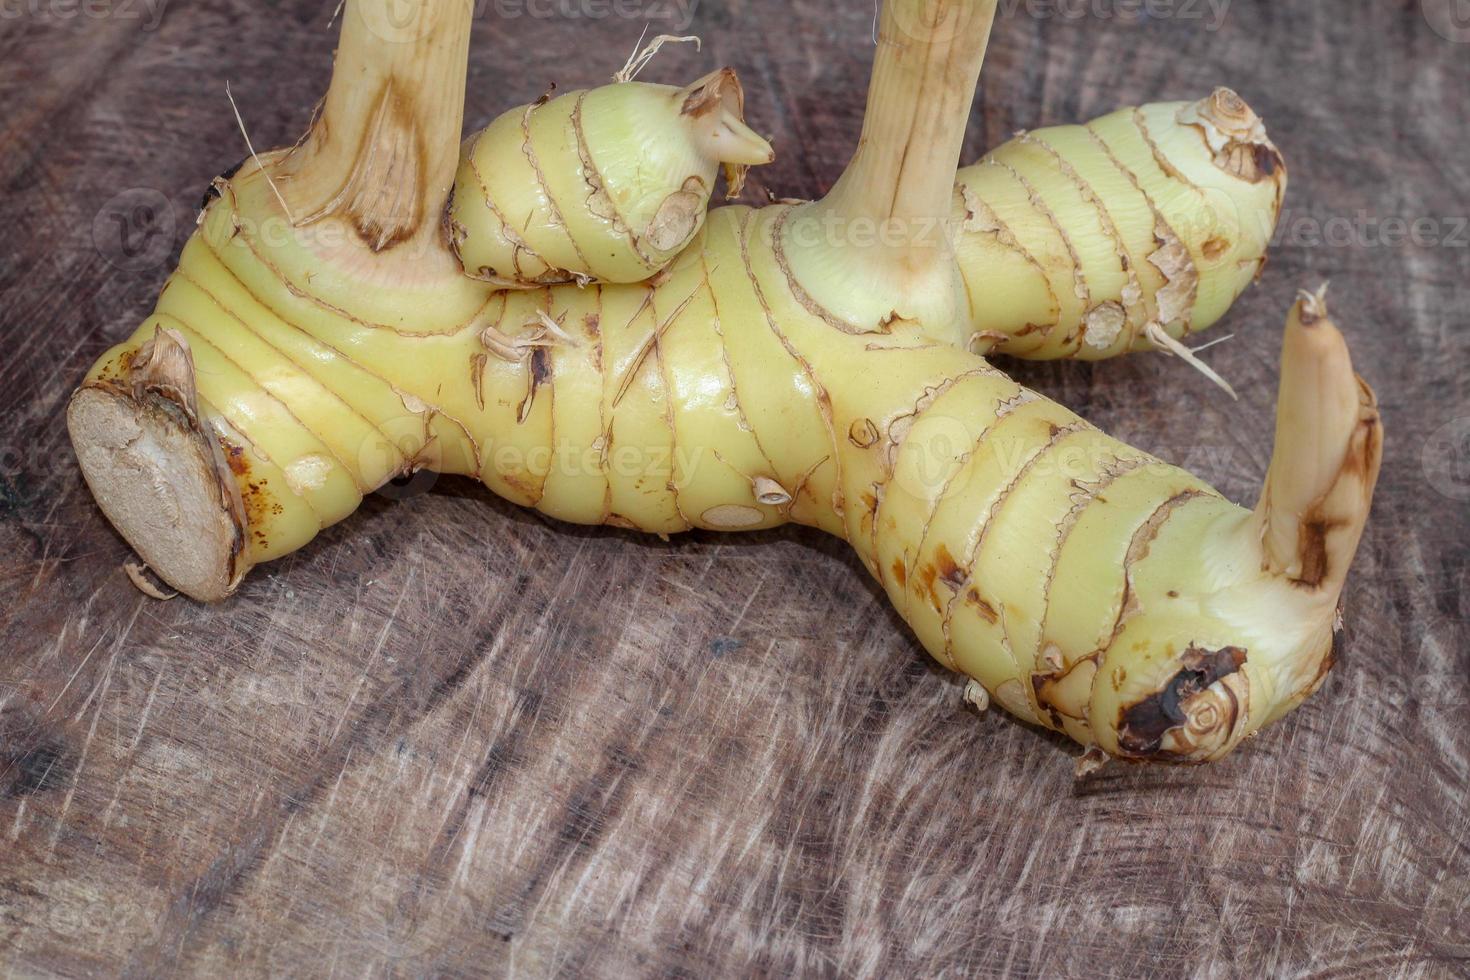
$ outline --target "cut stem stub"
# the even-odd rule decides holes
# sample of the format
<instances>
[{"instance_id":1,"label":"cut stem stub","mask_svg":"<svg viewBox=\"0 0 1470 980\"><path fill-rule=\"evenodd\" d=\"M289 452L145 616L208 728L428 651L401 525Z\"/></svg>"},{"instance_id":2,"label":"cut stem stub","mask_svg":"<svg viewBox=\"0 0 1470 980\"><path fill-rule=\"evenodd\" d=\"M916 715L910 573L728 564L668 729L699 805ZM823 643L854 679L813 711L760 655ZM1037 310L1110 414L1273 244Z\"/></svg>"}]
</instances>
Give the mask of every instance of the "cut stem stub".
<instances>
[{"instance_id":1,"label":"cut stem stub","mask_svg":"<svg viewBox=\"0 0 1470 980\"><path fill-rule=\"evenodd\" d=\"M174 332L160 329L132 360L123 379L96 381L77 390L67 409L68 428L85 480L108 519L159 577L184 594L201 601L216 601L229 595L250 567L244 546L247 529L243 504L217 439L194 407L194 365L186 342Z\"/></svg>"}]
</instances>

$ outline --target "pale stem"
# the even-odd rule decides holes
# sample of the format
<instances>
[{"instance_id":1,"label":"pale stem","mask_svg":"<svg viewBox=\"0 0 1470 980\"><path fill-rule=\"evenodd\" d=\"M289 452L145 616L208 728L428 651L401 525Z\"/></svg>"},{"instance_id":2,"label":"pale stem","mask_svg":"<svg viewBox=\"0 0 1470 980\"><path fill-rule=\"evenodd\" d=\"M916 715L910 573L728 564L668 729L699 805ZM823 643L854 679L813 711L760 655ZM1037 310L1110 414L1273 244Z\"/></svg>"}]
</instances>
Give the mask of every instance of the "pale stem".
<instances>
[{"instance_id":1,"label":"pale stem","mask_svg":"<svg viewBox=\"0 0 1470 980\"><path fill-rule=\"evenodd\" d=\"M365 245L377 253L408 241L438 234L439 215L454 180L459 154L472 8L472 0L347 0L329 92L306 140L270 168L296 224L307 224L334 214L355 229Z\"/></svg>"},{"instance_id":2,"label":"pale stem","mask_svg":"<svg viewBox=\"0 0 1470 980\"><path fill-rule=\"evenodd\" d=\"M879 36L861 137L852 160L822 204L848 221L869 220L881 227L916 229L909 246L923 245L920 224L947 220L951 212L954 183L969 113L995 15L996 0L888 0L883 4Z\"/></svg>"},{"instance_id":3,"label":"pale stem","mask_svg":"<svg viewBox=\"0 0 1470 980\"><path fill-rule=\"evenodd\" d=\"M964 293L951 242L954 180L969 112L995 14L996 0L889 0L884 5L861 140L846 170L826 197L793 213L785 233L785 257L792 277L811 304L832 321L861 332L883 331L897 319L917 323L928 335L951 344L965 342Z\"/></svg>"},{"instance_id":4,"label":"pale stem","mask_svg":"<svg viewBox=\"0 0 1470 980\"><path fill-rule=\"evenodd\" d=\"M1346 343L1328 316L1324 290L1303 294L1289 316L1283 347L1275 445L1261 500L1256 509L1253 532L1258 535L1264 563L1271 572L1283 575L1305 589L1323 591L1336 599L1366 523L1381 460L1382 436L1374 393L1354 374Z\"/></svg>"}]
</instances>

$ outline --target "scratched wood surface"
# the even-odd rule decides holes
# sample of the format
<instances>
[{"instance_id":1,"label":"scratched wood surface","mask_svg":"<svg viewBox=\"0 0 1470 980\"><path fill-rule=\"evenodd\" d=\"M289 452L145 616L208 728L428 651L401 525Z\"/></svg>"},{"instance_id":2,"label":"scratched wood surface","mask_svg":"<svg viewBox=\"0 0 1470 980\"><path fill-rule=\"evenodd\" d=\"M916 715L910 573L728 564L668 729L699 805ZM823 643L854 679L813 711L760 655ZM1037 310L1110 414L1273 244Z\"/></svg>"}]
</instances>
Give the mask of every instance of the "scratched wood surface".
<instances>
[{"instance_id":1,"label":"scratched wood surface","mask_svg":"<svg viewBox=\"0 0 1470 980\"><path fill-rule=\"evenodd\" d=\"M1252 501L1268 459L1280 319L1295 289L1330 277L1360 367L1382 395L1388 437L1384 484L1349 589L1345 659L1321 695L1227 761L1207 770L1111 768L1078 785L1062 741L961 705L960 684L929 664L842 544L806 530L661 541L560 525L515 509L464 480L423 481L377 498L290 559L259 570L219 608L145 599L120 571L128 552L89 500L65 439L61 406L87 364L144 316L185 238L206 182L244 154L224 90L228 79L257 147L292 142L325 88L333 39L330 0L91 6L39 0L0 12L0 903L0 975L574 975L1463 976L1470 972L1470 238L1469 43L1451 1L1152 3L1153 18L1063 17L1053 4L1012 4L998 26L966 156L1020 128L1093 116L1120 104L1236 86L1267 118L1293 169L1284 232L1269 270L1215 335L1236 335L1208 355L1242 393L1237 404L1158 355L1101 365L1007 366L1120 436L1201 472L1237 500ZM648 14L654 32L702 34L705 51L666 49L648 76L672 82L728 62L747 80L748 114L779 150L758 181L784 197L820 194L840 169L859 127L873 10L862 4L705 0L685 27L676 3L480 4L472 55L469 125L544 90L599 82L622 64Z\"/></svg>"}]
</instances>

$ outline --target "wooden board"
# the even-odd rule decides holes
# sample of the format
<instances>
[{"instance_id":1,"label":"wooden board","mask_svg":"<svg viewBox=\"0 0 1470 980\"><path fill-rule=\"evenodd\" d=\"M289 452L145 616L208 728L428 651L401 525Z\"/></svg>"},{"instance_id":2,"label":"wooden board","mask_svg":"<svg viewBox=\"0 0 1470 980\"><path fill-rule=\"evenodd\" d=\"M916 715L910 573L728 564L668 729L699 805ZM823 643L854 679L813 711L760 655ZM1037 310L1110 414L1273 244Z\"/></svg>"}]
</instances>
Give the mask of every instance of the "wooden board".
<instances>
[{"instance_id":1,"label":"wooden board","mask_svg":"<svg viewBox=\"0 0 1470 980\"><path fill-rule=\"evenodd\" d=\"M962 706L960 683L930 664L842 544L806 530L661 541L552 524L456 479L400 501L377 497L299 554L257 572L220 608L145 599L120 570L129 553L90 501L66 443L61 406L88 364L146 314L188 231L207 181L243 156L226 80L258 148L294 141L326 84L334 38L329 1L72 4L17 4L0 23L0 967L0 974L585 975L1449 976L1470 971L1470 679L1470 172L1470 45L1452 41L1451 0L1392 3L1235 0L1219 23L1205 2L1150 3L1148 20L1061 16L1081 4L1004 3L966 157L1024 127L1091 117L1124 103L1237 87L1265 117L1293 167L1287 214L1271 267L1214 336L1235 335L1207 356L1242 393L1234 403L1177 362L1150 355L1097 366L1008 364L1020 377L1130 441L1197 470L1237 500L1253 500L1268 458L1280 322L1295 290L1328 278L1361 368L1381 394L1389 442L1381 492L1349 589L1345 660L1311 703L1220 766L1190 771L1115 767L1077 785L1063 741ZM650 31L702 34L706 49L666 48L646 77L673 82L728 62L746 79L749 115L780 153L757 182L786 197L821 194L838 172L859 129L873 18L870 5L706 0L688 25L655 18ZM675 3L479 4L472 56L469 125L542 92L603 81L621 64L644 24L615 12L678 13ZM1419 242L1385 242L1386 219L1425 220Z\"/></svg>"}]
</instances>

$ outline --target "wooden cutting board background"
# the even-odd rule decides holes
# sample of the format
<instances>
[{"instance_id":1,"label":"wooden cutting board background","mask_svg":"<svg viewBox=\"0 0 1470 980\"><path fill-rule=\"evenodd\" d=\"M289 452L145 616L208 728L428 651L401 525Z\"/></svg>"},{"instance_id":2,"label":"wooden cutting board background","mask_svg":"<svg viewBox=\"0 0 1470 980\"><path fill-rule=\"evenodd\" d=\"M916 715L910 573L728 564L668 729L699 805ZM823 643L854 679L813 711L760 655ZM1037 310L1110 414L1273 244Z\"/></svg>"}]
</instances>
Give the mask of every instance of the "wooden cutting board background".
<instances>
[{"instance_id":1,"label":"wooden cutting board background","mask_svg":"<svg viewBox=\"0 0 1470 980\"><path fill-rule=\"evenodd\" d=\"M1202 0L1154 1L1148 21L1028 15L1023 4L998 24L966 159L1019 128L1092 117L1127 102L1201 96L1217 83L1236 86L1267 119L1292 168L1284 234L1265 277L1212 336L1235 335L1207 356L1241 391L1234 403L1177 362L1150 355L1102 365L1008 365L1024 380L1128 440L1200 472L1237 500L1252 501L1268 460L1280 324L1295 289L1327 279L1360 366L1381 395L1389 442L1380 496L1349 587L1345 660L1310 704L1220 765L1195 771L1113 767L1079 785L1062 740L962 706L960 683L931 665L841 543L807 530L660 540L564 526L511 507L462 479L396 501L379 496L297 555L253 573L234 600L214 608L144 598L120 571L129 553L89 500L63 432L62 404L88 364L147 313L184 240L207 182L245 152L224 91L227 79L258 148L294 141L329 79L332 2L224 0L79 8L64 0L27 0L0 17L0 949L0 974L620 975L1445 976L1470 973L1470 351L1470 43L1454 42L1453 0L1233 2L1220 25ZM525 5L485 0L474 26L468 125L543 92L602 82L621 65L643 25L616 10L652 13L651 32L700 33L705 49L666 48L644 77L679 82L728 62L747 83L749 116L779 150L757 181L782 196L820 195L837 174L859 130L874 11L863 3L704 1L685 31L666 0L577 1L592 17L510 15ZM1428 219L1439 241L1383 243L1384 218Z\"/></svg>"}]
</instances>

